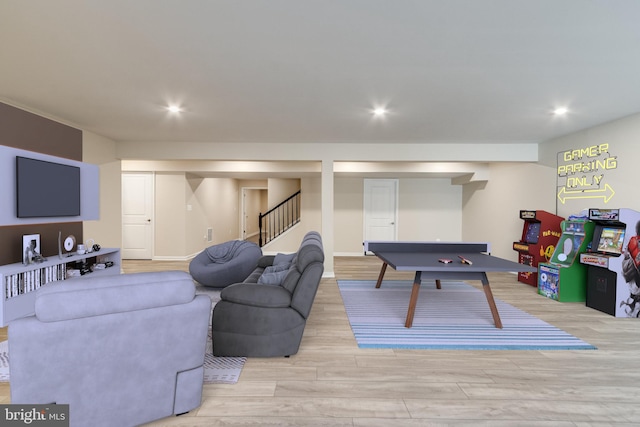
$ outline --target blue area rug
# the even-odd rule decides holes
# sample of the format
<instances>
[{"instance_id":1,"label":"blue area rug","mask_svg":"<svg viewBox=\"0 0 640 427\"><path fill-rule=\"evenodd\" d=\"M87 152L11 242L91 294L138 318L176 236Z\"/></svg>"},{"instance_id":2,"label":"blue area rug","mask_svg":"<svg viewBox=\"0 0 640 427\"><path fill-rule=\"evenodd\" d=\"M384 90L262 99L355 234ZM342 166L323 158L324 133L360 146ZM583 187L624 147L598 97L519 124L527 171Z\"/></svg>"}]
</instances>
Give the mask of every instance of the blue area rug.
<instances>
[{"instance_id":1,"label":"blue area rug","mask_svg":"<svg viewBox=\"0 0 640 427\"><path fill-rule=\"evenodd\" d=\"M487 350L593 350L595 347L523 311L499 300L495 300L503 325L503 329L495 328L491 312L483 292L463 282L442 281L442 289L438 290L433 282L424 282L421 287L412 328L404 327L412 285L411 281L384 281L380 289L375 289L375 281L337 280L353 333L360 348Z\"/></svg>"}]
</instances>

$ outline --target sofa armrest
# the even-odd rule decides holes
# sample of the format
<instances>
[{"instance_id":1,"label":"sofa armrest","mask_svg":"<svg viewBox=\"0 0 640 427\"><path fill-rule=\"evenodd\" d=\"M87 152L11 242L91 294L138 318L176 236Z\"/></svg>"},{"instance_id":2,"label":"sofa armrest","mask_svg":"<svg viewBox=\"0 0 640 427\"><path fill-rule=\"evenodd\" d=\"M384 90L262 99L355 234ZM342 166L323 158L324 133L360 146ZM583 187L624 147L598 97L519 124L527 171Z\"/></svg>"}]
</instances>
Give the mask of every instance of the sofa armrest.
<instances>
[{"instance_id":1,"label":"sofa armrest","mask_svg":"<svg viewBox=\"0 0 640 427\"><path fill-rule=\"evenodd\" d=\"M239 283L228 286L222 290L220 296L221 300L234 303L245 305L261 307L274 308L289 307L291 303L291 294L284 288L279 286L249 283Z\"/></svg>"}]
</instances>

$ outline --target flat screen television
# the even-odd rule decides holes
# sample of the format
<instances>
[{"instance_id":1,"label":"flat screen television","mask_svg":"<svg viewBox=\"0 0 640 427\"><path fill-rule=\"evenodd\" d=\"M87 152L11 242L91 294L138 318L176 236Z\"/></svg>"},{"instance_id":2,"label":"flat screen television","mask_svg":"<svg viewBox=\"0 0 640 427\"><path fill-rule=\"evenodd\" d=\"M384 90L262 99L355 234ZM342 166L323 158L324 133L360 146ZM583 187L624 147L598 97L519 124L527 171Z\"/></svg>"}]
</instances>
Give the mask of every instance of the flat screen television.
<instances>
[{"instance_id":1,"label":"flat screen television","mask_svg":"<svg viewBox=\"0 0 640 427\"><path fill-rule=\"evenodd\" d=\"M600 236L597 248L597 252L610 255L621 255L622 252L626 229L622 227L617 227L603 226L601 230Z\"/></svg>"},{"instance_id":2,"label":"flat screen television","mask_svg":"<svg viewBox=\"0 0 640 427\"><path fill-rule=\"evenodd\" d=\"M541 224L540 222L527 222L526 225L525 239L525 243L534 244L538 243Z\"/></svg>"},{"instance_id":3,"label":"flat screen television","mask_svg":"<svg viewBox=\"0 0 640 427\"><path fill-rule=\"evenodd\" d=\"M81 211L80 196L80 167L35 159L16 156L16 192L17 218L24 218L79 216Z\"/></svg>"}]
</instances>

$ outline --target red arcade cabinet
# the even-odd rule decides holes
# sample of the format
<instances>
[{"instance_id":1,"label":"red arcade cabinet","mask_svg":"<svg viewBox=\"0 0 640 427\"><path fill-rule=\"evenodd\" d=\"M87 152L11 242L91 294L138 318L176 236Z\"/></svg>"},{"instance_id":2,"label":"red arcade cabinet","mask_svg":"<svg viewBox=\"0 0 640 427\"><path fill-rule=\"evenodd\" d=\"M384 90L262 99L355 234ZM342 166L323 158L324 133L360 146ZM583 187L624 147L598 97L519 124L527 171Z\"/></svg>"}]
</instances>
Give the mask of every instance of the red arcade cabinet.
<instances>
[{"instance_id":1,"label":"red arcade cabinet","mask_svg":"<svg viewBox=\"0 0 640 427\"><path fill-rule=\"evenodd\" d=\"M535 267L541 262L547 262L553 254L558 240L562 234L561 225L563 218L542 210L520 210L520 218L525 221L521 240L513 243L513 249L519 252L519 263ZM518 272L518 281L537 287L537 273L533 272Z\"/></svg>"}]
</instances>

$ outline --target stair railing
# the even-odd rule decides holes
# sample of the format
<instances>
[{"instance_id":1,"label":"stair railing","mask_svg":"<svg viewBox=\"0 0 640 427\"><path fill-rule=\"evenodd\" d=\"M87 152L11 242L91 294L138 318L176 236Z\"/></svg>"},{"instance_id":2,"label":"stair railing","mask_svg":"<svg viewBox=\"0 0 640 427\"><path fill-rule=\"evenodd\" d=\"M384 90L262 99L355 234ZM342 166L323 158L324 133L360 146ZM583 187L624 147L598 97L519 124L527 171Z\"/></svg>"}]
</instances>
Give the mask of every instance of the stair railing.
<instances>
[{"instance_id":1,"label":"stair railing","mask_svg":"<svg viewBox=\"0 0 640 427\"><path fill-rule=\"evenodd\" d=\"M300 222L300 196L301 192L300 190L295 193L265 213L266 214L259 213L259 246L261 247L285 232L294 225Z\"/></svg>"}]
</instances>

